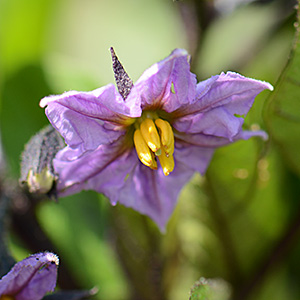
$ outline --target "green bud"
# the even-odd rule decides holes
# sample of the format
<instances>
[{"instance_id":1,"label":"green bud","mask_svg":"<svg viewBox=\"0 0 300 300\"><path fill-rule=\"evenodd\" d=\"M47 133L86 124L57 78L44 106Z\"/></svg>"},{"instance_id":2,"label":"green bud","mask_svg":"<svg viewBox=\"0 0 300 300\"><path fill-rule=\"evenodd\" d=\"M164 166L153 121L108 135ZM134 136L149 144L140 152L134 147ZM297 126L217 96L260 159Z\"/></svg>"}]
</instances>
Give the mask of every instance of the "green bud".
<instances>
[{"instance_id":1,"label":"green bud","mask_svg":"<svg viewBox=\"0 0 300 300\"><path fill-rule=\"evenodd\" d=\"M58 177L54 170L52 161L58 151L65 146L61 137L57 131L50 125L41 130L29 140L29 141L26 145L21 157L21 173L20 182L21 186L27 188L30 193L41 195L47 194L48 196L52 197L56 195L55 186Z\"/></svg>"},{"instance_id":2,"label":"green bud","mask_svg":"<svg viewBox=\"0 0 300 300\"><path fill-rule=\"evenodd\" d=\"M190 292L190 296L189 300L229 300L231 294L231 290L229 285L228 284L228 283L221 279L210 279L200 278L193 286Z\"/></svg>"}]
</instances>

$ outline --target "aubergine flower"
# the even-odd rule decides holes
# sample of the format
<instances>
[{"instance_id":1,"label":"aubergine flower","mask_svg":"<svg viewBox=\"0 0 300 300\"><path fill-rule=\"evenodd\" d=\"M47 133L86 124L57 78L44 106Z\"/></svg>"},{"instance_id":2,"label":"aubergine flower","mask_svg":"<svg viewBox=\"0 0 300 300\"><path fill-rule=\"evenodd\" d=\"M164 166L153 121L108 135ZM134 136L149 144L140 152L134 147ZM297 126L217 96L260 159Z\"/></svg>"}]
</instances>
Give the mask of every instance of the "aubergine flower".
<instances>
[{"instance_id":1,"label":"aubergine flower","mask_svg":"<svg viewBox=\"0 0 300 300\"><path fill-rule=\"evenodd\" d=\"M54 254L49 252L45 252L32 255L17 263L14 266L0 281L0 300L41 300L47 292L53 291L56 285L58 264L59 262L58 257Z\"/></svg>"},{"instance_id":2,"label":"aubergine flower","mask_svg":"<svg viewBox=\"0 0 300 300\"><path fill-rule=\"evenodd\" d=\"M244 118L253 104L255 96L265 89L273 90L269 83L248 78L232 72L224 73L210 78L197 84L196 76L190 72L189 57L185 50L175 49L170 56L148 68L134 85L111 48L118 91L112 83L90 92L69 91L59 95L46 97L41 100L40 107L46 107L46 115L52 124L64 138L67 146L58 152L53 162L55 170L59 176L57 186L59 195L69 195L82 190L92 189L106 195L114 206L118 202L151 217L163 231L168 220L176 204L179 192L196 171L204 174L216 148L241 139L247 139L253 136L267 137L266 133L261 131L253 132L242 130Z\"/></svg>"}]
</instances>

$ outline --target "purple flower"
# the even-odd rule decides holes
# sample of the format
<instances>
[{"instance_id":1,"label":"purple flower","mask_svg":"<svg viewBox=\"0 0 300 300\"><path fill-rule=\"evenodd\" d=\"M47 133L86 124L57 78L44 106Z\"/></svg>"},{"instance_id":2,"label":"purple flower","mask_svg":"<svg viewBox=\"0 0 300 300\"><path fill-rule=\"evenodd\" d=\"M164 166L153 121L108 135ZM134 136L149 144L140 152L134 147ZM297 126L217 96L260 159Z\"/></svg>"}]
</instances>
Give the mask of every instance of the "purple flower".
<instances>
[{"instance_id":1,"label":"purple flower","mask_svg":"<svg viewBox=\"0 0 300 300\"><path fill-rule=\"evenodd\" d=\"M0 300L41 300L47 292L53 291L56 285L57 274L57 270L59 262L58 258L54 253L47 252L35 254L15 264L13 268L0 280Z\"/></svg>"},{"instance_id":2,"label":"purple flower","mask_svg":"<svg viewBox=\"0 0 300 300\"><path fill-rule=\"evenodd\" d=\"M255 96L265 89L273 90L272 86L268 83L244 77L236 73L230 72L212 77L197 84L196 76L190 72L187 51L177 48L165 59L155 64L145 71L134 86L113 52L115 75L119 91L111 84L90 92L69 91L61 95L47 97L41 100L40 106L45 108L48 119L64 138L67 146L57 154L54 160L54 167L59 176L58 191L60 195L69 195L84 189L92 189L104 194L108 197L113 205L119 202L151 217L163 231L176 203L179 192L195 172L204 174L216 148L241 139L247 139L253 136L267 137L266 133L242 131L243 119L253 104Z\"/></svg>"}]
</instances>

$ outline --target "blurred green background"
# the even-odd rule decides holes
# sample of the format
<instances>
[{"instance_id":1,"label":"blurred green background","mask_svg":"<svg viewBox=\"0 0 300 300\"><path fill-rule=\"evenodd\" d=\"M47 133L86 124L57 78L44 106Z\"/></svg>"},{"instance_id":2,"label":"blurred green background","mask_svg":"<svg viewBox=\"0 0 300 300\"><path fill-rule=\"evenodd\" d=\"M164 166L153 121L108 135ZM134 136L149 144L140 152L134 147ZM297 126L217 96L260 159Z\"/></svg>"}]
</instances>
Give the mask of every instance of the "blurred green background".
<instances>
[{"instance_id":1,"label":"blurred green background","mask_svg":"<svg viewBox=\"0 0 300 300\"><path fill-rule=\"evenodd\" d=\"M242 299L300 300L300 244L295 233L292 240L283 240L297 225L292 225L299 209L299 183L300 136L297 128L289 136L284 129L286 124L276 123L270 111L277 111L264 103L283 102L286 91L277 94L275 101L266 100L271 92L264 92L258 96L254 106L246 120L246 128L260 127L270 132L270 139L267 143L257 140L241 141L217 150L205 177L195 176L189 185L184 188L165 235L161 235L151 220L123 207L111 207L108 200L93 192L83 192L74 196L60 199L59 203L47 202L40 204L36 215L42 227L59 250L60 259L66 263L78 282L79 288L88 289L96 286L100 289L95 299L124 300L129 299L188 299L191 286L201 277L222 278L230 284L234 292L250 289ZM163 0L0 0L0 127L8 175L18 180L20 155L28 139L48 122L38 103L42 97L70 90L91 90L114 81L109 50L112 45L132 79L136 81L146 68L167 56L175 48L186 48L192 55L192 69L200 80L228 70L275 84L286 64L294 40L296 16L295 1ZM11 250L19 261L31 251L23 247L21 239L12 233L10 239ZM292 108L296 120L293 124L298 127L300 116L298 100ZM277 245L280 255L272 257ZM295 87L295 102L300 92Z\"/></svg>"}]
</instances>

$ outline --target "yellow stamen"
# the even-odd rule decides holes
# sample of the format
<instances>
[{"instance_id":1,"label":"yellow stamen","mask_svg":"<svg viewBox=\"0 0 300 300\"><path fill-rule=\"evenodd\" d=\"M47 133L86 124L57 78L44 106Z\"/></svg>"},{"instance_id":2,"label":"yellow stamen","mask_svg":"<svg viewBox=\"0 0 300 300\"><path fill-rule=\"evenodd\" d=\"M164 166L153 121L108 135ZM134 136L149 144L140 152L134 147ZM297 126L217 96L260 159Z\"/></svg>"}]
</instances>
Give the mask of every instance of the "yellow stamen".
<instances>
[{"instance_id":1,"label":"yellow stamen","mask_svg":"<svg viewBox=\"0 0 300 300\"><path fill-rule=\"evenodd\" d=\"M158 157L165 176L168 176L174 169L175 164L174 163L174 159L172 154L168 156L166 156L166 154L163 148L162 149L162 154Z\"/></svg>"},{"instance_id":2,"label":"yellow stamen","mask_svg":"<svg viewBox=\"0 0 300 300\"><path fill-rule=\"evenodd\" d=\"M156 119L155 122L156 125L159 129L161 138L161 142L165 151L167 158L170 154L171 156L174 152L174 136L171 125L167 121L160 119Z\"/></svg>"},{"instance_id":3,"label":"yellow stamen","mask_svg":"<svg viewBox=\"0 0 300 300\"><path fill-rule=\"evenodd\" d=\"M140 126L141 133L144 139L148 146L153 152L157 152L160 148L161 146L160 142L160 138L158 132L154 123L152 119L146 118L148 119L143 120Z\"/></svg>"},{"instance_id":4,"label":"yellow stamen","mask_svg":"<svg viewBox=\"0 0 300 300\"><path fill-rule=\"evenodd\" d=\"M150 150L141 133L141 130L137 129L134 133L134 143L137 154L141 162L152 169L157 169L157 164L155 160L154 153L150 151Z\"/></svg>"}]
</instances>

